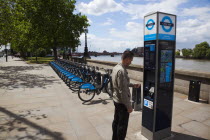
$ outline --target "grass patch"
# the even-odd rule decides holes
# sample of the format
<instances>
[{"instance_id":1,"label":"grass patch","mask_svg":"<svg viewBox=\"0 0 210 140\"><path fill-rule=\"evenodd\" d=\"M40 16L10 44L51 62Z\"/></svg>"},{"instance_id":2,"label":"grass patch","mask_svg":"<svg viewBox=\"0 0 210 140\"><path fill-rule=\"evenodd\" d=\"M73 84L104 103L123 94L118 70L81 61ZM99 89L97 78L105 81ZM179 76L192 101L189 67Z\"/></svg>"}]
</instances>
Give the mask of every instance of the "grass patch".
<instances>
[{"instance_id":1,"label":"grass patch","mask_svg":"<svg viewBox=\"0 0 210 140\"><path fill-rule=\"evenodd\" d=\"M37 61L36 62L36 57L28 57L26 60L27 63L36 64L47 64L51 61L54 61L54 57L37 57Z\"/></svg>"}]
</instances>

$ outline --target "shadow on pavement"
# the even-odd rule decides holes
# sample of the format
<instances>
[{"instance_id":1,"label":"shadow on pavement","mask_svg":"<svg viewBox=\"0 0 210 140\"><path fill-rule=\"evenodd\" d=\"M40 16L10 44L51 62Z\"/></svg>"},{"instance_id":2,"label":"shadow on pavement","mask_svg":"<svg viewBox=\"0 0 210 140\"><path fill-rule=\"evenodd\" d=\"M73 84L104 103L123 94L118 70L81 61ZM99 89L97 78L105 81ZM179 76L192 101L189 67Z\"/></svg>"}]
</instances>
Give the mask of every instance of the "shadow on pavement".
<instances>
[{"instance_id":1,"label":"shadow on pavement","mask_svg":"<svg viewBox=\"0 0 210 140\"><path fill-rule=\"evenodd\" d=\"M41 66L0 66L0 70L4 72L2 73L7 73L11 74L19 72L27 71L34 70L40 70L44 68Z\"/></svg>"},{"instance_id":2,"label":"shadow on pavement","mask_svg":"<svg viewBox=\"0 0 210 140\"><path fill-rule=\"evenodd\" d=\"M169 140L206 140L208 139L200 138L198 137L185 134L174 132L172 132L173 136L174 137L169 138Z\"/></svg>"},{"instance_id":3,"label":"shadow on pavement","mask_svg":"<svg viewBox=\"0 0 210 140\"><path fill-rule=\"evenodd\" d=\"M89 102L84 102L81 104L87 105L91 105L100 104L100 103L105 105L111 102L106 101L109 100L111 101L112 99L111 98L107 99L103 99L99 98L99 100L93 100Z\"/></svg>"},{"instance_id":4,"label":"shadow on pavement","mask_svg":"<svg viewBox=\"0 0 210 140\"><path fill-rule=\"evenodd\" d=\"M3 71L3 73L0 73L0 79L2 79L0 83L0 88L7 88L10 90L22 87L27 88L32 88L37 87L46 88L47 85L51 85L55 82L59 82L52 76L45 76L37 74L33 74L27 73L27 71L36 70L41 70L44 68L41 66L8 66L6 67L0 67L0 71Z\"/></svg>"},{"instance_id":5,"label":"shadow on pavement","mask_svg":"<svg viewBox=\"0 0 210 140\"><path fill-rule=\"evenodd\" d=\"M19 60L13 60L16 61L25 61L21 59L17 59Z\"/></svg>"},{"instance_id":6,"label":"shadow on pavement","mask_svg":"<svg viewBox=\"0 0 210 140\"><path fill-rule=\"evenodd\" d=\"M1 115L3 113L5 114L5 118L6 119L2 120L2 115L0 118L1 119L0 124L0 134L9 133L9 134L14 133L11 135L3 137L6 138L10 137L9 138L21 140L22 139L27 139L40 140L45 139L49 137L54 140L64 140L63 136L62 138L62 133L56 132L54 132L48 129L38 125L33 122L32 122L25 118L28 117L30 114L31 116L31 111L27 111L27 113L20 115L14 113L4 108L0 107L0 111ZM3 135L0 135L0 140L2 136ZM34 130L30 129L33 128ZM43 117L44 118L47 116ZM36 115L35 117L37 117ZM39 117L40 119L40 116Z\"/></svg>"}]
</instances>

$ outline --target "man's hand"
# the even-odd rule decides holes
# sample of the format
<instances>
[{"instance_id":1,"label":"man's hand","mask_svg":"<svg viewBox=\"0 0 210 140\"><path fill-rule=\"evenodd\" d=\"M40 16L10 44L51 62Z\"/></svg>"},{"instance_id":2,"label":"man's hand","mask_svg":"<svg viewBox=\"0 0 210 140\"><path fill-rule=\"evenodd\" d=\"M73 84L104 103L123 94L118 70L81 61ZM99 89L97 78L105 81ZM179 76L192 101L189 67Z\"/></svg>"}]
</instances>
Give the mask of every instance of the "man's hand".
<instances>
[{"instance_id":1,"label":"man's hand","mask_svg":"<svg viewBox=\"0 0 210 140\"><path fill-rule=\"evenodd\" d=\"M128 113L131 113L133 110L133 108L129 108L131 109L128 109Z\"/></svg>"},{"instance_id":2,"label":"man's hand","mask_svg":"<svg viewBox=\"0 0 210 140\"><path fill-rule=\"evenodd\" d=\"M133 86L134 88L138 88L141 87L141 84L134 84Z\"/></svg>"}]
</instances>

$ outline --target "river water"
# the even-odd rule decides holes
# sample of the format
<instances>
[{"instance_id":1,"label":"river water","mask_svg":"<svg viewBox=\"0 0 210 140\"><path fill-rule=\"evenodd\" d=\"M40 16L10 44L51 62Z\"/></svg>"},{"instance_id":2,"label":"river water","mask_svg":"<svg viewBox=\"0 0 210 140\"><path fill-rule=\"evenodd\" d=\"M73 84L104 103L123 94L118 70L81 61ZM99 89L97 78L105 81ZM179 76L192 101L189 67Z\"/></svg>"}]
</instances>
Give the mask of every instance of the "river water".
<instances>
[{"instance_id":1,"label":"river water","mask_svg":"<svg viewBox=\"0 0 210 140\"><path fill-rule=\"evenodd\" d=\"M203 72L210 72L210 60L202 60L188 59L180 58L176 58L175 65L175 69L184 70L196 71ZM120 62L121 60L121 55L115 55L114 57L108 56L102 56L94 57L96 56L91 56L91 59L96 60L108 61L115 62ZM133 62L132 60L132 64L143 65L143 57L134 57Z\"/></svg>"}]
</instances>

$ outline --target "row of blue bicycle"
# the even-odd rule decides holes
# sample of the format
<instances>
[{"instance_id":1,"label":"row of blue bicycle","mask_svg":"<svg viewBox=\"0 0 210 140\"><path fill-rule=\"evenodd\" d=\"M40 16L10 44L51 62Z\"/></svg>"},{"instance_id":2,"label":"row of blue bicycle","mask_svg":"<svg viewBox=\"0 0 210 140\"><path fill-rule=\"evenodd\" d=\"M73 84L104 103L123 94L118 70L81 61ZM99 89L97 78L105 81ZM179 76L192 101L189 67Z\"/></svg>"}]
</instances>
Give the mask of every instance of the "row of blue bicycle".
<instances>
[{"instance_id":1,"label":"row of blue bicycle","mask_svg":"<svg viewBox=\"0 0 210 140\"><path fill-rule=\"evenodd\" d=\"M87 65L86 64L73 62L66 60L62 59L58 59L58 60L50 62L50 65L58 75L66 84L72 91L77 92L78 92L78 95L79 99L85 102L91 101L94 98L95 94L99 95L102 91L106 93L111 97L112 97L113 93L113 91L111 75L112 70L108 69L105 69ZM104 73L100 72L104 70Z\"/></svg>"}]
</instances>

